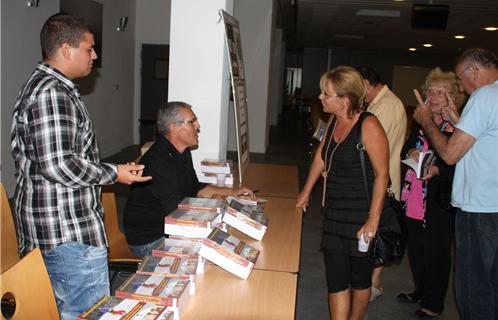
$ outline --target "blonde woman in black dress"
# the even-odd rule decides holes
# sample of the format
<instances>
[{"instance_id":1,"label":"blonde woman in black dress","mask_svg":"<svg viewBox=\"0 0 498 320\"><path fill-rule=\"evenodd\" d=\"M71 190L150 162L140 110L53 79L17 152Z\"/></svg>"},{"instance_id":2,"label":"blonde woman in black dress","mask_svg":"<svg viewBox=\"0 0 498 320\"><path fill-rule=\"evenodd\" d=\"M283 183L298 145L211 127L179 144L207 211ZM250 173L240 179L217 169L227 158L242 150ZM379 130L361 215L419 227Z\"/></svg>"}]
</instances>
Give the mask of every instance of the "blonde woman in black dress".
<instances>
[{"instance_id":1,"label":"blonde woman in black dress","mask_svg":"<svg viewBox=\"0 0 498 320\"><path fill-rule=\"evenodd\" d=\"M371 291L371 279L373 266L365 253L358 250L358 242L361 235L367 242L375 238L389 177L388 166L389 151L387 138L379 121L371 114L367 113L362 116L361 132L366 153L366 167L368 183L371 187L372 201L368 203L364 185L359 153L357 146L360 129L359 119L365 108L364 102L366 91L363 79L355 69L347 66L340 66L324 74L320 80L321 93L319 97L323 107L323 111L331 114L325 136L316 152L306 183L297 200L297 206L305 209L308 204L313 186L319 179L323 180L323 194L322 205L325 209L325 213L321 248L324 256L328 291L330 318L335 320L362 319L366 313Z\"/></svg>"}]
</instances>

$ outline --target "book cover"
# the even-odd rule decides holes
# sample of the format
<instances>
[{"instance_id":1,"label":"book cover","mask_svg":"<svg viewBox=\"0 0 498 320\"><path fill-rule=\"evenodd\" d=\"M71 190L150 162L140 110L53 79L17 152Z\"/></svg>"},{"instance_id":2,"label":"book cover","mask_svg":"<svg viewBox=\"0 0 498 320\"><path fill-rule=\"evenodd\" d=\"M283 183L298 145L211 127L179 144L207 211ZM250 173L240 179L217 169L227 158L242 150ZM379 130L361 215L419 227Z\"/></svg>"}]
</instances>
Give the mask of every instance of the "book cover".
<instances>
[{"instance_id":1,"label":"book cover","mask_svg":"<svg viewBox=\"0 0 498 320\"><path fill-rule=\"evenodd\" d=\"M188 258L195 258L199 256L198 253L203 242L199 239L186 239L188 238L179 239L165 238L163 242L162 242L154 248L153 247L152 254L154 256L172 256Z\"/></svg>"},{"instance_id":2,"label":"book cover","mask_svg":"<svg viewBox=\"0 0 498 320\"><path fill-rule=\"evenodd\" d=\"M119 320L123 319L132 320L174 320L174 312L166 306L154 304L132 299L125 299L112 296L105 296L99 301L80 315L76 320Z\"/></svg>"},{"instance_id":3,"label":"book cover","mask_svg":"<svg viewBox=\"0 0 498 320\"><path fill-rule=\"evenodd\" d=\"M256 262L260 252L256 249L237 238L225 232L216 227L204 241L200 251L200 255L228 271L238 276L243 279L247 279Z\"/></svg>"},{"instance_id":4,"label":"book cover","mask_svg":"<svg viewBox=\"0 0 498 320\"><path fill-rule=\"evenodd\" d=\"M186 197L178 204L178 208L184 210L193 210L210 211L214 212L221 213L226 205L226 201L222 199L202 198Z\"/></svg>"},{"instance_id":5,"label":"book cover","mask_svg":"<svg viewBox=\"0 0 498 320\"><path fill-rule=\"evenodd\" d=\"M418 161L415 161L415 160L411 158L405 159L400 162L402 162L409 166L412 170L414 170L418 179L425 177L428 173L429 168L433 165L434 165L436 158L432 150L427 150L429 151L419 153L419 157Z\"/></svg>"},{"instance_id":6,"label":"book cover","mask_svg":"<svg viewBox=\"0 0 498 320\"><path fill-rule=\"evenodd\" d=\"M165 217L165 234L182 236L192 238L205 238L212 231L213 227L221 223L222 218L220 213L197 210L188 210L176 209L169 215Z\"/></svg>"},{"instance_id":7,"label":"book cover","mask_svg":"<svg viewBox=\"0 0 498 320\"><path fill-rule=\"evenodd\" d=\"M189 238L179 239L165 238L164 241L154 248L153 247L152 254L153 256L162 257L167 256L189 258L197 259L198 263L196 273L204 273L205 264L203 257L199 255L199 251L201 247L202 243L202 238L188 239Z\"/></svg>"},{"instance_id":8,"label":"book cover","mask_svg":"<svg viewBox=\"0 0 498 320\"><path fill-rule=\"evenodd\" d=\"M190 296L189 292L190 280L172 277L154 275L132 274L115 292L115 296L120 298L133 299L139 300L148 303L154 303L174 308L172 310L176 312L182 309L188 301Z\"/></svg>"},{"instance_id":9,"label":"book cover","mask_svg":"<svg viewBox=\"0 0 498 320\"><path fill-rule=\"evenodd\" d=\"M227 195L226 200L229 203L234 200L244 205L257 206L263 207L266 202L267 204L268 200L267 199L259 198L258 198L255 200L247 199L238 197L228 196Z\"/></svg>"},{"instance_id":10,"label":"book cover","mask_svg":"<svg viewBox=\"0 0 498 320\"><path fill-rule=\"evenodd\" d=\"M229 174L233 172L233 161L231 160L222 160L210 159L206 159L201 161L201 172L210 173L220 173Z\"/></svg>"},{"instance_id":11,"label":"book cover","mask_svg":"<svg viewBox=\"0 0 498 320\"><path fill-rule=\"evenodd\" d=\"M232 200L226 209L223 217L223 221L240 231L257 240L261 240L266 232L268 225L268 218L264 215L262 207L256 206L244 205L236 200Z\"/></svg>"},{"instance_id":12,"label":"book cover","mask_svg":"<svg viewBox=\"0 0 498 320\"><path fill-rule=\"evenodd\" d=\"M195 283L198 265L198 259L194 258L187 258L168 256L161 257L151 256L146 256L143 261L138 267L136 273L138 274L157 275L187 279L191 281L190 290L191 295L195 293Z\"/></svg>"}]
</instances>

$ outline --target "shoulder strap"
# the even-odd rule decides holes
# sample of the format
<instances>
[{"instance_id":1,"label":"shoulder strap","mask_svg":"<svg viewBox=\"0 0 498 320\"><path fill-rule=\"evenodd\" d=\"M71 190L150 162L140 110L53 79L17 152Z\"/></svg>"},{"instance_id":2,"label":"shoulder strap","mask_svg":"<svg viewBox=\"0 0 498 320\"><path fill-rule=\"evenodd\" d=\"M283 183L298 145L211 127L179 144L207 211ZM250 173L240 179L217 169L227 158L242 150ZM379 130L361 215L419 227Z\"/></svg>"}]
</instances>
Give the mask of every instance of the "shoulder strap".
<instances>
[{"instance_id":1,"label":"shoulder strap","mask_svg":"<svg viewBox=\"0 0 498 320\"><path fill-rule=\"evenodd\" d=\"M365 151L363 143L362 134L362 123L365 118L371 114L367 112L362 112L358 120L358 138L356 147L359 152L362 171L365 190L367 196L367 200L369 204L371 201L370 190L368 187L367 177L366 170Z\"/></svg>"}]
</instances>

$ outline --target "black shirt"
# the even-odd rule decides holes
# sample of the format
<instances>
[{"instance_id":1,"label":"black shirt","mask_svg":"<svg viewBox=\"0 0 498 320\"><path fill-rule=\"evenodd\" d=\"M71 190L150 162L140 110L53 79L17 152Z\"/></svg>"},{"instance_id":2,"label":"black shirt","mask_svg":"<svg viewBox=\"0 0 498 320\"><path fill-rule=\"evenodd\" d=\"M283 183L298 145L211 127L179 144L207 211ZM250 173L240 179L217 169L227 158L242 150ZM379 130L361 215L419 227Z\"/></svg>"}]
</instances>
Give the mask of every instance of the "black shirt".
<instances>
[{"instance_id":1,"label":"black shirt","mask_svg":"<svg viewBox=\"0 0 498 320\"><path fill-rule=\"evenodd\" d=\"M145 165L143 176L152 176L152 180L144 183L136 183L132 185L124 213L124 225L127 242L132 245L143 245L154 241L164 236L164 217L176 209L179 202L185 197L195 197L200 189L204 188L205 184L199 183L193 165L189 147L181 155L177 150L164 136L156 135L156 141L144 155L139 162Z\"/></svg>"}]
</instances>

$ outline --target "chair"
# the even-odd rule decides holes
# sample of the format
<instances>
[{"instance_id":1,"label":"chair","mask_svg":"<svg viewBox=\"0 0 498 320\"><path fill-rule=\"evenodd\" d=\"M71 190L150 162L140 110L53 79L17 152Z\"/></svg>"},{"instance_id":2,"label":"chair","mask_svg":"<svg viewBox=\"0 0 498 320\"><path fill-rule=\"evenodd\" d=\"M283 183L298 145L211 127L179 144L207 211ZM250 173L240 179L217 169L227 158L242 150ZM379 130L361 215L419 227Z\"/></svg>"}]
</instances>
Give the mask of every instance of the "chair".
<instances>
[{"instance_id":1,"label":"chair","mask_svg":"<svg viewBox=\"0 0 498 320\"><path fill-rule=\"evenodd\" d=\"M36 248L29 253L9 269L0 275L2 303L2 310L5 302L11 305L15 304L15 309L11 319L14 320L18 319L20 320L27 319L50 320L59 319L57 307L49 278L40 250ZM4 301L4 296L8 300ZM2 313L2 319L5 319Z\"/></svg>"},{"instance_id":2,"label":"chair","mask_svg":"<svg viewBox=\"0 0 498 320\"><path fill-rule=\"evenodd\" d=\"M0 238L1 256L1 273L2 273L9 268L15 264L20 260L18 253L18 246L15 226L13 220L12 212L10 207L8 198L4 188L3 184L0 183L1 218L1 234Z\"/></svg>"},{"instance_id":3,"label":"chair","mask_svg":"<svg viewBox=\"0 0 498 320\"><path fill-rule=\"evenodd\" d=\"M114 271L110 279L111 288L117 276L122 272L130 273L136 270L138 265L142 260L136 257L130 250L126 241L124 234L120 231L118 221L118 212L117 210L115 192L105 191L102 194L102 203L104 211L104 223L109 246L108 263L110 270Z\"/></svg>"}]
</instances>

